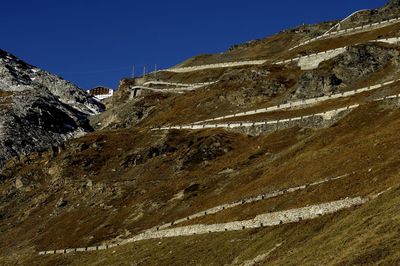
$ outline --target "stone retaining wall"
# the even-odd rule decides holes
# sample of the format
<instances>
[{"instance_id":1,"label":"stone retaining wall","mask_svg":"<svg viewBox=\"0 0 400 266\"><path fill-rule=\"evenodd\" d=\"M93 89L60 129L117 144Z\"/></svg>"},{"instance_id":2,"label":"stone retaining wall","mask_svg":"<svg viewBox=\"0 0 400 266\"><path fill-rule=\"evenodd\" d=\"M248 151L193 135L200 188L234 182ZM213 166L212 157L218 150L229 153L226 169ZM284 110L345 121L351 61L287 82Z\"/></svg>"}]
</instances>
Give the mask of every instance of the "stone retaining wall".
<instances>
[{"instance_id":1,"label":"stone retaining wall","mask_svg":"<svg viewBox=\"0 0 400 266\"><path fill-rule=\"evenodd\" d=\"M211 85L217 82L194 83L178 83L159 81L149 81L142 84L145 86L150 85L163 85L179 87L186 87L203 86Z\"/></svg>"},{"instance_id":2,"label":"stone retaining wall","mask_svg":"<svg viewBox=\"0 0 400 266\"><path fill-rule=\"evenodd\" d=\"M348 198L341 200L325 203L289 210L263 214L259 215L252 219L225 223L206 225L204 224L192 225L168 229L156 231L148 231L140 234L130 239L125 240L122 244L151 239L194 235L220 232L235 231L258 228L269 227L298 222L304 220L308 220L317 218L323 215L331 214L345 209L364 204L368 200L365 198L357 197L355 198Z\"/></svg>"},{"instance_id":3,"label":"stone retaining wall","mask_svg":"<svg viewBox=\"0 0 400 266\"><path fill-rule=\"evenodd\" d=\"M231 129L235 132L238 132L244 134L256 136L263 134L267 134L273 132L297 126L304 128L321 128L330 126L333 122L337 121L341 118L348 114L353 108L346 109L339 109L331 111L324 113L315 114L310 116L306 116L301 119L296 118L292 119L285 119L279 120L279 123L275 124L258 125L247 127L243 127Z\"/></svg>"},{"instance_id":4,"label":"stone retaining wall","mask_svg":"<svg viewBox=\"0 0 400 266\"><path fill-rule=\"evenodd\" d=\"M116 244L105 245L82 248L74 248L57 250L43 251L39 252L39 255L63 254L75 252L85 252L103 250L126 244L143 240L171 237L187 236L201 234L217 233L221 232L245 230L249 229L269 227L298 222L305 220L315 219L321 216L335 213L342 210L362 205L370 200L374 200L391 189L391 186L389 188L377 194L365 198L361 197L349 198L305 207L269 213L258 215L254 218L249 220L238 221L216 224L207 225L203 224L192 225L168 229L162 230L158 229L155 231L151 229L137 235L131 238L124 240L120 243Z\"/></svg>"},{"instance_id":5,"label":"stone retaining wall","mask_svg":"<svg viewBox=\"0 0 400 266\"><path fill-rule=\"evenodd\" d=\"M273 64L281 64L293 62L298 62L298 64L303 70L312 69L318 67L319 63L334 57L341 53L342 53L346 50L346 46L342 48L340 48L326 51L301 57L298 57L286 60L276 62ZM242 61L223 63L211 64L195 66L178 68L172 68L164 70L163 71L173 72L178 73L182 73L201 70L208 69L233 67L249 65L261 65L267 62L267 60L254 60L252 61Z\"/></svg>"},{"instance_id":6,"label":"stone retaining wall","mask_svg":"<svg viewBox=\"0 0 400 266\"><path fill-rule=\"evenodd\" d=\"M81 248L63 249L59 250L43 251L39 252L40 255L65 254L75 252L88 252L108 249L116 246L144 240L163 238L186 236L234 231L268 227L276 226L284 224L300 222L300 221L314 219L318 218L324 215L335 213L342 210L361 205L367 202L368 198L355 197L357 198L348 198L336 201L309 206L301 208L262 214L252 219L225 223L205 225L206 224L201 224L186 226L155 231L147 231L139 234L129 239L124 240L119 244L96 246Z\"/></svg>"},{"instance_id":7,"label":"stone retaining wall","mask_svg":"<svg viewBox=\"0 0 400 266\"><path fill-rule=\"evenodd\" d=\"M203 65L186 67L176 68L170 68L162 71L165 71L177 73L182 73L195 71L207 69L222 68L235 67L239 66L252 65L261 65L267 62L267 60L251 60L247 61L240 61L234 62L220 63Z\"/></svg>"},{"instance_id":8,"label":"stone retaining wall","mask_svg":"<svg viewBox=\"0 0 400 266\"><path fill-rule=\"evenodd\" d=\"M384 20L384 21L368 24L356 27L334 31L327 33L311 39L309 39L289 49L290 50L292 50L307 44L318 40L325 39L333 37L347 34L352 33L365 31L369 31L369 30L383 27L400 22L400 18L393 18L395 19Z\"/></svg>"},{"instance_id":9,"label":"stone retaining wall","mask_svg":"<svg viewBox=\"0 0 400 266\"><path fill-rule=\"evenodd\" d=\"M342 20L327 31L322 35L327 35L329 33L333 31L337 31L342 29L342 27L343 23L347 21L355 15L361 12L368 11L370 11L367 9L361 9L363 10L358 10L354 12Z\"/></svg>"},{"instance_id":10,"label":"stone retaining wall","mask_svg":"<svg viewBox=\"0 0 400 266\"><path fill-rule=\"evenodd\" d=\"M361 93L375 90L394 83L400 81L400 79L396 79L394 80L374 85L340 93L332 94L330 95L313 98L295 101L282 104L265 108L258 109L242 112L230 115L223 116L196 122L192 124L199 124L214 121L237 117L252 115L271 112L281 110L292 108L301 107L330 100L335 99L352 96Z\"/></svg>"},{"instance_id":11,"label":"stone retaining wall","mask_svg":"<svg viewBox=\"0 0 400 266\"><path fill-rule=\"evenodd\" d=\"M350 106L304 116L270 121L246 122L232 122L209 124L199 124L197 123L188 125L170 126L154 128L152 129L153 131L178 129L179 130L196 130L217 128L236 129L243 133L258 135L262 133L270 132L287 128L292 127L296 125L304 127L318 128L329 125L332 121L337 120L341 115L345 115L344 112L347 112L359 106L359 104L355 104ZM400 94L394 94L396 95L387 96L373 100L377 101L389 99L400 98ZM370 88L375 89L381 87L385 84L393 83L392 81L375 86L371 86ZM340 94L348 96L353 94L352 92ZM248 112L245 115L255 114L252 112ZM328 99L330 97L324 96ZM237 115L232 117L238 117ZM215 119L210 121L217 120Z\"/></svg>"},{"instance_id":12,"label":"stone retaining wall","mask_svg":"<svg viewBox=\"0 0 400 266\"><path fill-rule=\"evenodd\" d=\"M386 38L369 41L372 42L382 42L392 44L396 44L400 42L400 38L398 37L394 37L390 38Z\"/></svg>"},{"instance_id":13,"label":"stone retaining wall","mask_svg":"<svg viewBox=\"0 0 400 266\"><path fill-rule=\"evenodd\" d=\"M262 262L267 259L270 254L272 253L284 243L282 242L277 244L276 244L274 248L271 249L266 253L259 255L252 259L243 261L244 262L239 263L238 258L234 260L234 262L230 265L232 266L236 265L247 266L252 266L261 265Z\"/></svg>"},{"instance_id":14,"label":"stone retaining wall","mask_svg":"<svg viewBox=\"0 0 400 266\"><path fill-rule=\"evenodd\" d=\"M320 53L312 54L300 57L296 57L291 59L275 62L275 64L284 64L288 63L297 62L298 66L303 70L310 70L318 68L319 64L324 61L326 61L335 57L343 53L347 50L347 47L342 47L344 48L339 48L325 51Z\"/></svg>"},{"instance_id":15,"label":"stone retaining wall","mask_svg":"<svg viewBox=\"0 0 400 266\"><path fill-rule=\"evenodd\" d=\"M284 224L294 223L306 220L316 219L324 215L332 214L343 210L362 205L369 201L375 199L391 189L390 187L388 189L370 197L363 197L347 198L335 201L313 205L301 208L292 209L288 210L261 214L250 220L237 221L225 223L207 225L203 224L192 225L155 231L153 230L148 230L133 237L125 240L118 244L106 245L81 248L76 248L56 250L44 251L39 252L39 255L64 254L74 252L82 252L95 251L107 249L121 245L144 240L152 239L187 236L205 234L244 230L276 226Z\"/></svg>"},{"instance_id":16,"label":"stone retaining wall","mask_svg":"<svg viewBox=\"0 0 400 266\"><path fill-rule=\"evenodd\" d=\"M109 249L121 245L119 244L110 244L108 245L104 245L87 247L83 248L74 248L57 250L43 251L42 251L37 254L42 255L63 254L65 254L79 252L84 252L102 250Z\"/></svg>"},{"instance_id":17,"label":"stone retaining wall","mask_svg":"<svg viewBox=\"0 0 400 266\"><path fill-rule=\"evenodd\" d=\"M349 106L324 112L308 115L284 119L270 121L250 122L230 122L215 124L196 124L175 126L171 126L155 128L151 130L170 130L174 129L193 130L205 129L218 128L226 128L230 129L252 127L260 127L263 132L269 131L273 131L295 125L309 125L315 124L315 126L320 126L323 121L329 121L343 111L347 111L358 107L360 105L356 104L356 105Z\"/></svg>"},{"instance_id":18,"label":"stone retaining wall","mask_svg":"<svg viewBox=\"0 0 400 266\"><path fill-rule=\"evenodd\" d=\"M332 50L324 51L326 52L315 54L317 55L311 56L301 57L298 62L298 66L303 70L310 70L318 68L318 67L320 63L331 59L347 51L347 50L346 46L345 48L340 48Z\"/></svg>"},{"instance_id":19,"label":"stone retaining wall","mask_svg":"<svg viewBox=\"0 0 400 266\"><path fill-rule=\"evenodd\" d=\"M253 203L258 201L265 200L279 196L283 195L287 193L292 193L298 191L303 190L309 187L320 185L327 182L338 180L349 175L346 174L344 175L332 178L327 178L311 183L304 185L293 187L286 189L274 191L267 193L262 194L252 197L230 203L217 206L194 214L176 221L159 226L154 227L146 231L147 233L151 232L155 232L161 230L169 228L180 223L209 215L217 213L224 210L245 204ZM74 248L58 250L44 251L39 252L39 255L60 254L65 254L75 252L85 252L90 251L103 250L115 247L121 244L111 244L105 245L95 246L83 248Z\"/></svg>"},{"instance_id":20,"label":"stone retaining wall","mask_svg":"<svg viewBox=\"0 0 400 266\"><path fill-rule=\"evenodd\" d=\"M200 87L185 87L169 89L159 89L143 86L133 86L129 89L131 89L131 93L130 94L129 99L143 95L142 91L149 91L161 93L166 93L181 94L187 92L192 91L199 88Z\"/></svg>"},{"instance_id":21,"label":"stone retaining wall","mask_svg":"<svg viewBox=\"0 0 400 266\"><path fill-rule=\"evenodd\" d=\"M328 60L344 52L347 47L342 47L335 49L329 50L322 52L305 56L274 62L274 64L281 64L294 62L298 62L298 66L303 70L309 70L317 68L321 62ZM175 68L171 68L157 71L158 72L164 71L176 73L183 73L196 71L208 69L223 68L243 66L250 65L260 65L264 64L268 62L265 58L260 60L254 60L219 63L202 65L186 67ZM386 22L374 23L363 26L331 32L306 41L289 49L292 50L296 48L317 40L321 39L325 37L329 37L352 32L353 31L365 30L366 31L371 29L371 27L376 27L378 24L380 28L388 24L397 23L400 21L400 17L395 19L387 20ZM373 40L376 41L383 41L388 39Z\"/></svg>"},{"instance_id":22,"label":"stone retaining wall","mask_svg":"<svg viewBox=\"0 0 400 266\"><path fill-rule=\"evenodd\" d=\"M329 182L333 181L338 180L349 175L347 174L332 178L326 178L312 183L280 190L278 190L267 193L260 194L253 197L243 199L233 202L221 205L208 209L199 212L191 215L163 225L154 227L148 230L153 231L165 229L179 224L184 222L206 216L215 214L225 210L246 204L248 204L266 200L287 194L302 190Z\"/></svg>"},{"instance_id":23,"label":"stone retaining wall","mask_svg":"<svg viewBox=\"0 0 400 266\"><path fill-rule=\"evenodd\" d=\"M192 91L215 83L217 82L199 83L189 84L179 83L175 83L156 81L149 81L140 86L136 85L131 87L131 93L129 98L131 99L134 97L142 95L142 91L150 91L162 93L170 93L181 94L185 92ZM175 86L175 88L170 88L160 89L156 88L148 87L148 85L164 85Z\"/></svg>"}]
</instances>

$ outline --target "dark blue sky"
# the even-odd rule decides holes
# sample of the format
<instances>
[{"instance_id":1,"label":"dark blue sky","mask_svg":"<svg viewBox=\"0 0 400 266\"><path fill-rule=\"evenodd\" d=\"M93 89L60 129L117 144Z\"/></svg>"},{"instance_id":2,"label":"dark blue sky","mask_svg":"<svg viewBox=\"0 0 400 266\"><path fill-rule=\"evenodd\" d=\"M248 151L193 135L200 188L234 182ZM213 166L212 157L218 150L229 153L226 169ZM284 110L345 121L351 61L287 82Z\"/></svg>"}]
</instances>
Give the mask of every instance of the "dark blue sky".
<instances>
[{"instance_id":1,"label":"dark blue sky","mask_svg":"<svg viewBox=\"0 0 400 266\"><path fill-rule=\"evenodd\" d=\"M198 54L205 53L216 53L224 51L232 45L267 36L288 28L304 23L313 23L342 18L359 9L380 7L385 4L387 0L370 0L366 1L352 0L283 0L279 1L259 0L236 1L232 0L204 0L198 1L182 0L36 0L3 0L0 6L0 48L4 49L32 64L61 76L84 88L88 88L100 85L116 88L120 79L131 75L132 64L136 66L136 74L142 73L144 64L152 68L156 64L163 69Z\"/></svg>"}]
</instances>

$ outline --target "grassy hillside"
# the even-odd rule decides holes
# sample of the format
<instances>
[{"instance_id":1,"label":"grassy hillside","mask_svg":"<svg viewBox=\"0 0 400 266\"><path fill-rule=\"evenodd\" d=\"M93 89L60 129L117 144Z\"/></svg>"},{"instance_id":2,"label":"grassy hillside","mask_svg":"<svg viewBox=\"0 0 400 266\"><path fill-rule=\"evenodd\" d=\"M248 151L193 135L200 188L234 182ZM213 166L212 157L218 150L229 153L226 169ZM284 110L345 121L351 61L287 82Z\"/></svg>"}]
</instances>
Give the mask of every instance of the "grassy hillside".
<instances>
[{"instance_id":1,"label":"grassy hillside","mask_svg":"<svg viewBox=\"0 0 400 266\"><path fill-rule=\"evenodd\" d=\"M394 265L400 264L399 234L400 168L400 119L399 98L374 101L378 98L400 93L399 81L375 90L310 105L261 114L231 118L222 122L264 121L309 115L355 104L360 106L332 120L304 127L294 123L284 129L258 134L248 134L246 130L213 129L160 131L151 129L164 125L183 125L210 118L359 89L399 78L400 51L398 44L369 42L381 38L398 36L400 23L365 32L316 41L292 50L287 49L305 38L320 35L334 23L325 23L282 32L269 38L236 47L225 54L195 57L181 66L259 58L269 59L264 65L202 70L185 73L162 72L149 75L144 79L186 83L218 81L214 84L183 94L145 93L139 97L130 98L130 88L139 80L124 80L115 96L107 103L109 110L91 120L97 131L45 152L32 154L8 161L0 176L0 264L9 265L270 265ZM82 247L121 242L150 228L168 223L222 204L238 201L264 193L296 187L339 176L340 178L268 199L223 210L215 214L189 220L176 226L199 224L214 224L251 219L261 214L293 209L359 196L368 197L386 192L365 204L311 220L256 229L138 241L102 251L39 256L37 251ZM273 61L327 50L349 45L345 53L323 62L314 70L301 70L297 64L275 65Z\"/></svg>"}]
</instances>

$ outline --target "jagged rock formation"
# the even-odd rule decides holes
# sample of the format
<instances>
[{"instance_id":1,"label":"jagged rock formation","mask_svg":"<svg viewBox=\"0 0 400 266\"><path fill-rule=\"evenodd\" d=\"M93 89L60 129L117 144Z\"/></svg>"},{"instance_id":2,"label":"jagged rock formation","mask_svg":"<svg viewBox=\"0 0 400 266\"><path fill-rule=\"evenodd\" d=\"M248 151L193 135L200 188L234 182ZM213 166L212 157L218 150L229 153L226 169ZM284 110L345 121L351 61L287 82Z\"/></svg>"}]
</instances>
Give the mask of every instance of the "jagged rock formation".
<instances>
[{"instance_id":1,"label":"jagged rock formation","mask_svg":"<svg viewBox=\"0 0 400 266\"><path fill-rule=\"evenodd\" d=\"M96 114L103 110L103 105L71 83L45 71L39 69L20 60L7 52L0 50L0 149L0 166L6 159L35 151L42 151L51 146L56 146L67 139L91 130L87 117L92 114Z\"/></svg>"}]
</instances>

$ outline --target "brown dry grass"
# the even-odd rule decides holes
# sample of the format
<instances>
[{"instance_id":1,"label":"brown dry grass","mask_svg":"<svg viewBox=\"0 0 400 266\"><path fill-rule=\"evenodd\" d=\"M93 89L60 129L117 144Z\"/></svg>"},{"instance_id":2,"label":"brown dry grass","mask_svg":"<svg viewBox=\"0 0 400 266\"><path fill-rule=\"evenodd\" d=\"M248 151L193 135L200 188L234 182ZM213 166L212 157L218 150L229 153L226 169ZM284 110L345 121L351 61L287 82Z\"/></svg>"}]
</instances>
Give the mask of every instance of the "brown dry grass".
<instances>
[{"instance_id":1,"label":"brown dry grass","mask_svg":"<svg viewBox=\"0 0 400 266\"><path fill-rule=\"evenodd\" d=\"M150 116L135 128L96 132L70 142L60 154L53 156L46 154L39 158L10 164L1 174L11 177L22 176L31 184L17 191L12 178L0 183L0 218L0 264L75 265L176 265L189 264L218 265L230 263L239 256L239 262L265 253L279 243L284 244L269 256L264 263L273 265L360 265L369 263L398 264L400 258L398 237L399 175L400 141L397 134L400 129L400 113L396 100L365 104L328 128L314 130L295 127L256 137L220 130L154 132L147 129L152 126L167 123L179 124L280 103L287 98L302 72L298 68L263 66L259 67L246 67L246 71L268 70L272 79L284 79L285 90L277 95L239 103L245 84L226 81L221 84L181 96L147 96L156 106ZM181 218L208 208L267 192L312 182L350 173L345 179L266 201L238 207L193 222L212 223L251 218L261 213L298 207L337 199L348 196L375 194L389 187L394 189L382 197L363 206L310 221L264 229L158 240L144 241L101 252L40 257L34 252L42 250L95 245L119 236L131 236L145 229ZM271 39L273 43L236 51L232 58L248 58L268 56L273 59L292 55L279 47L286 41L295 42L300 36L290 33ZM298 53L315 51L374 38L379 34L393 34L399 29L397 25L380 30L314 43L293 52ZM161 73L170 81L201 82L227 75L226 70L206 70L187 74ZM296 115L351 103L382 93L377 91L331 102L306 109L272 114L277 116ZM395 66L388 65L380 72L348 85L348 89L385 80L397 73ZM208 147L214 144L225 151L205 159L201 157L213 152ZM136 166L131 162L139 152L146 159ZM398 91L398 83L382 90L389 94ZM192 184L198 184L199 190L184 193ZM324 62L319 71L329 71L329 62ZM62 198L67 202L64 207L56 207ZM168 151L157 154L158 149L167 147ZM209 62L209 58L199 58L204 62Z\"/></svg>"},{"instance_id":2,"label":"brown dry grass","mask_svg":"<svg viewBox=\"0 0 400 266\"><path fill-rule=\"evenodd\" d=\"M332 110L356 104L364 104L372 101L376 99L400 93L400 88L399 86L400 82L397 82L390 85L371 91L364 92L357 94L353 96L329 100L322 102L310 105L304 107L290 108L285 110L275 111L267 113L262 113L260 114L243 116L220 120L213 123L233 122L237 122L250 121L248 122L256 121L284 119L297 117L326 112Z\"/></svg>"},{"instance_id":3,"label":"brown dry grass","mask_svg":"<svg viewBox=\"0 0 400 266\"><path fill-rule=\"evenodd\" d=\"M13 95L13 92L9 91L0 90L0 97L7 97Z\"/></svg>"},{"instance_id":4,"label":"brown dry grass","mask_svg":"<svg viewBox=\"0 0 400 266\"><path fill-rule=\"evenodd\" d=\"M151 145L159 136L149 137L148 132L130 131L126 130L96 133L73 142L90 144L95 142L102 146L101 154L90 148L78 153L68 149L50 164L66 163L63 173L64 178L83 183L89 177L95 184L104 183L107 187L119 182L138 180L130 184L127 182L125 190L120 197L114 198L105 193L101 201L118 209L117 213L102 208L87 195L71 195L68 201L75 207L49 219L42 220L51 214L57 201L64 190L72 192L75 188L67 182L62 191L54 191L47 187L45 179L41 181L49 196L36 211L30 213L29 218L15 225L18 229L3 231L2 241L13 249L18 241L23 243L27 239L34 239L36 249L43 249L78 246L99 243L104 239L108 239L127 229L134 232L177 219L211 207L261 193L315 181L326 177L356 172L356 174L334 184L319 187L314 190L297 193L285 197L224 212L205 222L227 221L231 219L243 219L251 217L260 212L303 206L308 204L337 199L341 197L376 193L386 188L397 184L398 163L400 143L394 133L399 129L399 111L383 104L374 103L360 108L352 113L341 122L330 128L317 131L307 131L296 129L290 129L265 136L249 137L217 130L210 130L199 132L171 132L168 143L179 150L178 154L173 154L151 160L145 164L125 170L110 171L117 169L124 157L140 145ZM201 139L215 134L221 134L228 139L233 150L201 167L195 165L180 173L175 170L175 161L184 150L182 145L191 141L195 143ZM136 208L147 202L158 203L158 208L145 210L142 217L138 220L127 223L129 217ZM177 193L194 183L201 183L201 189L195 195L178 200L170 201ZM37 173L43 168L42 163L24 165L20 173L26 171ZM235 175L217 174L227 168L235 169ZM94 162L94 168L86 169L84 165L86 161ZM87 198L87 203L81 201L82 197ZM91 174L85 177L85 172ZM19 209L14 205L12 209Z\"/></svg>"},{"instance_id":5,"label":"brown dry grass","mask_svg":"<svg viewBox=\"0 0 400 266\"><path fill-rule=\"evenodd\" d=\"M208 223L250 218L260 213L308 205L350 196L375 194L389 187L398 187L399 153L400 143L395 133L400 129L399 110L390 108L391 105L373 103L360 108L349 115L336 125L330 128L308 133L292 130L287 130L264 137L252 138L242 143L246 148L235 147L235 152L217 159L205 168L194 169L187 174L208 177L201 180L205 191L199 191L197 196L184 199L179 203L172 204L173 209L167 208L169 213L159 217L161 210L144 217L140 224L150 226L155 216L158 223L174 220L210 207L260 193L315 181L326 177L356 172L344 179L278 198L255 204L245 205L196 221ZM250 258L267 251L276 244L284 241L284 245L268 258L268 263L276 265L300 262L306 265L312 264L317 260L329 265L359 263L377 260L392 262L399 259L393 245L397 245L393 233L393 225L389 210L395 208L399 190L395 190L389 194L358 209L346 211L312 221L266 229L159 240L145 241L103 252L38 258L41 264L69 263L78 265L104 263L113 264L124 263L127 257L134 261L143 263L147 265L164 264L180 265L184 263L218 264L222 261L231 261L237 256L244 258ZM237 175L215 178L217 170L229 167L236 169ZM55 237L61 229L52 232L52 241L62 244L65 234L62 239ZM374 232L382 232L380 238L371 238ZM205 131L200 133L205 136L219 131ZM367 248L359 249L366 240L369 244ZM160 182L154 190L161 191ZM64 223L72 219L64 216ZM332 254L340 254L332 260ZM252 143L261 147L252 148ZM193 179L186 174L185 179ZM378 249L386 250L381 254ZM172 180L165 180L169 185ZM282 256L288 252L290 256Z\"/></svg>"},{"instance_id":6,"label":"brown dry grass","mask_svg":"<svg viewBox=\"0 0 400 266\"><path fill-rule=\"evenodd\" d=\"M348 35L343 35L336 37L321 40L310 43L295 49L284 54L284 56L279 56L279 59L284 58L284 59L289 58L295 57L297 55L303 55L312 53L316 53L337 48L354 45L362 43L366 43L369 41L378 39L383 38L398 37L400 27L400 23L397 23L383 28L375 29L370 31L364 32Z\"/></svg>"}]
</instances>

